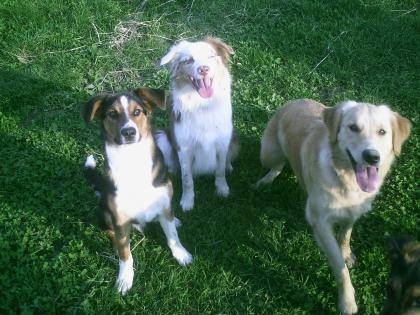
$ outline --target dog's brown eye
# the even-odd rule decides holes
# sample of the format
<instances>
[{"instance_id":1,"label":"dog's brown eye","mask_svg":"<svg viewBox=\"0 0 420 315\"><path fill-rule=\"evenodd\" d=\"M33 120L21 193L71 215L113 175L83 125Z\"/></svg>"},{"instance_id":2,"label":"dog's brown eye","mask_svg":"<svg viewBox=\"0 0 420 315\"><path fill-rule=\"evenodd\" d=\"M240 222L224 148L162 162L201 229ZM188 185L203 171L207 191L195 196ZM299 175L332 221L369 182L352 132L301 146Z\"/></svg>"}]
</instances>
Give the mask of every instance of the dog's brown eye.
<instances>
[{"instance_id":1,"label":"dog's brown eye","mask_svg":"<svg viewBox=\"0 0 420 315\"><path fill-rule=\"evenodd\" d=\"M360 132L360 128L355 124L351 124L348 126L351 131L354 132Z\"/></svg>"},{"instance_id":2,"label":"dog's brown eye","mask_svg":"<svg viewBox=\"0 0 420 315\"><path fill-rule=\"evenodd\" d=\"M133 115L134 116L139 116L141 114L141 110L137 108L137 109L134 110Z\"/></svg>"},{"instance_id":3,"label":"dog's brown eye","mask_svg":"<svg viewBox=\"0 0 420 315\"><path fill-rule=\"evenodd\" d=\"M116 119L118 116L118 112L114 110L108 112L108 116L112 119Z\"/></svg>"},{"instance_id":4,"label":"dog's brown eye","mask_svg":"<svg viewBox=\"0 0 420 315\"><path fill-rule=\"evenodd\" d=\"M386 134L386 131L384 129L380 129L379 131L378 129L378 134L382 136Z\"/></svg>"}]
</instances>

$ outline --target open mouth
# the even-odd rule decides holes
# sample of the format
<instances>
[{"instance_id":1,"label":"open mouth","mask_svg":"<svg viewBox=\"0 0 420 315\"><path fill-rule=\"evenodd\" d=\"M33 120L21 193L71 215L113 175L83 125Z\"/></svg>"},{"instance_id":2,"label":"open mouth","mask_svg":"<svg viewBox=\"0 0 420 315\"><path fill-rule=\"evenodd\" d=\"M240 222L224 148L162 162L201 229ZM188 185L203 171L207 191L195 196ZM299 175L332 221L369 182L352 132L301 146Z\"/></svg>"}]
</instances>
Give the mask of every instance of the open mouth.
<instances>
[{"instance_id":1,"label":"open mouth","mask_svg":"<svg viewBox=\"0 0 420 315\"><path fill-rule=\"evenodd\" d=\"M207 75L198 79L191 77L193 76L188 76L193 86L201 97L206 98L210 98L213 94L213 90L212 86L213 82L213 78L211 78Z\"/></svg>"},{"instance_id":2,"label":"open mouth","mask_svg":"<svg viewBox=\"0 0 420 315\"><path fill-rule=\"evenodd\" d=\"M370 193L377 190L379 182L378 172L378 168L375 166L366 166L363 164L357 163L348 149L346 151L352 164L356 176L356 180L358 185L362 191Z\"/></svg>"}]
</instances>

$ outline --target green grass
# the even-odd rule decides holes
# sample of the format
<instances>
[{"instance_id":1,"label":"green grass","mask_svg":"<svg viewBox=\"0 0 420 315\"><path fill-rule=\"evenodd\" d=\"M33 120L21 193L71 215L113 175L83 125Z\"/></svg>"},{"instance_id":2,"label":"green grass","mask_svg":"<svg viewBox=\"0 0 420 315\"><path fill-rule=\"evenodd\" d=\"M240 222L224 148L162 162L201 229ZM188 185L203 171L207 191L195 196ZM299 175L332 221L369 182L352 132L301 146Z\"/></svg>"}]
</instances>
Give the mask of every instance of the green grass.
<instances>
[{"instance_id":1,"label":"green grass","mask_svg":"<svg viewBox=\"0 0 420 315\"><path fill-rule=\"evenodd\" d=\"M304 217L305 196L288 168L272 186L254 192L249 186L265 173L259 163L259 139L269 116L286 100L305 97L320 100L329 105L346 98L388 104L412 121L413 131L374 205L374 210L356 224L353 236L353 248L359 260L351 273L361 314L377 314L382 307L389 268L386 252L386 236L409 233L420 239L419 185L420 143L418 124L420 120L420 21L417 1L369 0L354 1L268 0L230 1L118 1L114 0L32 1L3 0L0 7L0 313L104 313L187 314L336 314L336 288L325 258L316 245ZM226 200L215 197L213 179L204 177L196 180L196 205L192 212L184 215L179 206L181 182L175 178L174 210L184 223L179 232L181 240L194 256L194 264L187 268L180 267L171 256L160 227L152 224L147 230L145 238L133 233L135 272L134 287L126 297L118 296L114 287L117 265L107 237L96 228L93 215L96 201L82 174L84 158L90 153L102 153L97 126L85 126L80 115L80 108L90 95L104 91L118 91L139 86L169 88L168 71L155 65L173 41L182 38L199 38L205 35L220 36L237 51L232 60L234 118L242 143L242 151L229 178L231 196ZM166 113L156 113L155 121L159 126L167 123Z\"/></svg>"}]
</instances>

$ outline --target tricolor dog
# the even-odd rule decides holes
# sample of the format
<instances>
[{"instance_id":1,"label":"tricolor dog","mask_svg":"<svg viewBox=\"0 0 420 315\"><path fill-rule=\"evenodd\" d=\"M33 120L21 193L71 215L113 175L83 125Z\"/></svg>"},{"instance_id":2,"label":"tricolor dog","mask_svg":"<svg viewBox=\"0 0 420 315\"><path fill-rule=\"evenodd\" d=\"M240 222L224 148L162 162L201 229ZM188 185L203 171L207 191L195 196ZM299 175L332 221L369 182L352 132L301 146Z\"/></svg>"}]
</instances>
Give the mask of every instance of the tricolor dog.
<instances>
[{"instance_id":1,"label":"tricolor dog","mask_svg":"<svg viewBox=\"0 0 420 315\"><path fill-rule=\"evenodd\" d=\"M380 315L420 315L420 243L416 242L413 238L406 236L400 236L390 240L389 249L391 264L391 270L388 285L388 289L387 300L383 311Z\"/></svg>"},{"instance_id":2,"label":"tricolor dog","mask_svg":"<svg viewBox=\"0 0 420 315\"><path fill-rule=\"evenodd\" d=\"M395 156L400 154L401 148L410 133L410 122L384 105L379 106L351 101L347 101L330 108L312 100L302 99L289 102L276 112L267 125L262 139L260 155L262 166L272 169L256 185L271 183L281 171L287 160L299 181L307 192L306 217L313 230L317 242L326 255L336 278L339 296L339 308L343 314L352 314L357 312L354 289L351 282L348 269L353 265L355 258L350 248L350 240L353 224L361 215L371 210L371 205L381 186L385 176L388 172ZM338 225L338 240L333 234L333 225Z\"/></svg>"},{"instance_id":3,"label":"tricolor dog","mask_svg":"<svg viewBox=\"0 0 420 315\"><path fill-rule=\"evenodd\" d=\"M173 193L172 184L168 176L161 152L155 143L150 122L150 113L155 106L164 107L165 103L165 94L162 90L139 88L132 92L120 94L101 94L90 99L84 107L84 118L87 123L97 117L101 123L106 160L106 172L104 176L96 168L96 163L92 155L88 157L85 164L85 171L87 179L91 182L99 196L98 216L101 227L107 231L119 256L119 271L117 279L117 290L124 295L132 286L134 273L133 260L130 249L130 231L133 225L140 228L146 223L155 220L159 221L167 239L170 248L175 259L183 266L191 263L192 257L179 240L176 227L176 220L171 209L171 201Z\"/></svg>"},{"instance_id":4,"label":"tricolor dog","mask_svg":"<svg viewBox=\"0 0 420 315\"><path fill-rule=\"evenodd\" d=\"M225 197L229 195L229 187L226 180L225 171L232 169L231 162L237 154L239 147L234 133L232 121L231 90L231 78L229 70L229 56L234 53L232 48L217 38L207 38L202 41L193 42L182 41L172 46L167 54L161 60L161 65L170 64L172 108L170 128L157 134L157 142L163 153L169 170L174 172L180 167L182 178L182 191L181 206L184 211L192 209L194 205L194 190L193 175L200 174L215 174L215 185L218 194Z\"/></svg>"}]
</instances>

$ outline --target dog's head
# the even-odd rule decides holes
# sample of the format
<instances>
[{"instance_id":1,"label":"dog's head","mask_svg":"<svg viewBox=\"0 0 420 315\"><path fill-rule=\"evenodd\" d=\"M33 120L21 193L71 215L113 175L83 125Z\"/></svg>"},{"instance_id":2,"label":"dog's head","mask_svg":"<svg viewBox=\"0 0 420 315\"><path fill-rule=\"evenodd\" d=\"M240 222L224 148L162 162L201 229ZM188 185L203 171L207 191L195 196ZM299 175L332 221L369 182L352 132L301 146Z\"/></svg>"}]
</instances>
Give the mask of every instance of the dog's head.
<instances>
[{"instance_id":1,"label":"dog's head","mask_svg":"<svg viewBox=\"0 0 420 315\"><path fill-rule=\"evenodd\" d=\"M100 94L91 98L84 107L83 116L87 124L96 117L101 121L103 134L105 141L109 144L128 144L138 142L144 137L149 136L151 129L149 119L149 115L155 107L159 107L163 109L165 106L165 91L157 89L139 88L134 91L120 94Z\"/></svg>"},{"instance_id":2,"label":"dog's head","mask_svg":"<svg viewBox=\"0 0 420 315\"><path fill-rule=\"evenodd\" d=\"M387 301L384 309L382 315L420 315L420 244L409 237L400 237L391 239L389 245L389 249L391 261L391 271L388 286L388 292Z\"/></svg>"},{"instance_id":3,"label":"dog's head","mask_svg":"<svg viewBox=\"0 0 420 315\"><path fill-rule=\"evenodd\" d=\"M203 98L209 98L213 96L214 88L214 84L223 77L229 66L228 62L230 55L234 53L232 48L217 38L208 37L202 41L192 42L186 41L182 41L172 46L167 54L161 60L160 65L171 64L171 74L177 83L183 85L189 85Z\"/></svg>"},{"instance_id":4,"label":"dog's head","mask_svg":"<svg viewBox=\"0 0 420 315\"><path fill-rule=\"evenodd\" d=\"M378 190L382 180L379 175L380 167L388 167L393 159L394 155L399 155L401 150L402 145L409 135L411 126L409 120L390 110L387 106L383 105L378 106L365 103L357 103L353 101L346 101L332 108L325 109L323 116L324 121L329 131L330 141L333 145L337 145L341 151L348 159L354 170L357 183L362 191L369 192L374 192Z\"/></svg>"}]
</instances>

